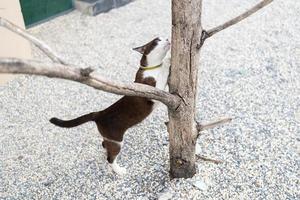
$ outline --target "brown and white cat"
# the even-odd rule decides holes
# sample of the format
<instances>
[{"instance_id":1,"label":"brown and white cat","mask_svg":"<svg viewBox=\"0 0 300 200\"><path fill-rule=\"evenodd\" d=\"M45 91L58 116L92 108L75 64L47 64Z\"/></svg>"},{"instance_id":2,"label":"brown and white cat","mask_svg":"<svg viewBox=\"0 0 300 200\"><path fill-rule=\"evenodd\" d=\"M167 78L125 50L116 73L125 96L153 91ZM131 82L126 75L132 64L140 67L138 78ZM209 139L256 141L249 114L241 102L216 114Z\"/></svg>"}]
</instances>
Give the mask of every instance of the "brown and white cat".
<instances>
[{"instance_id":1,"label":"brown and white cat","mask_svg":"<svg viewBox=\"0 0 300 200\"><path fill-rule=\"evenodd\" d=\"M78 118L66 121L55 118L50 119L50 122L58 126L68 128L74 127L93 120L95 122L100 133L103 137L102 145L107 150L107 159L113 169L116 173L121 175L126 173L126 169L117 165L117 157L120 152L122 146L123 136L126 130L142 121L153 111L154 107L155 101L146 98L133 96L124 96L109 107L99 112L94 112L78 117ZM169 62L163 62L166 55L170 48L170 42L166 39L156 38L145 45L132 49L141 53L142 57L140 61L140 67L136 74L135 82L150 85L163 90L166 88L170 64Z\"/></svg>"}]
</instances>

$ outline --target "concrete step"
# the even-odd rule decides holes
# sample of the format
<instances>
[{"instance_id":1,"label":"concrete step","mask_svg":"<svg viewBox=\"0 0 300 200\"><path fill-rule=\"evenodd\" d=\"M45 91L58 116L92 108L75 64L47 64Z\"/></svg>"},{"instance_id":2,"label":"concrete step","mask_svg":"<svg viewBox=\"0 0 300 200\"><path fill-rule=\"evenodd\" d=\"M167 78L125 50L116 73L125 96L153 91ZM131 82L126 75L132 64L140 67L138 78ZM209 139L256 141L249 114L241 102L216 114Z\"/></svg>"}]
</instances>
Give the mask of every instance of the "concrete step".
<instances>
[{"instance_id":1,"label":"concrete step","mask_svg":"<svg viewBox=\"0 0 300 200\"><path fill-rule=\"evenodd\" d=\"M115 8L122 6L132 1L133 0L73 0L74 6L75 8L85 14L92 16L94 16L100 13L107 12L112 9Z\"/></svg>"}]
</instances>

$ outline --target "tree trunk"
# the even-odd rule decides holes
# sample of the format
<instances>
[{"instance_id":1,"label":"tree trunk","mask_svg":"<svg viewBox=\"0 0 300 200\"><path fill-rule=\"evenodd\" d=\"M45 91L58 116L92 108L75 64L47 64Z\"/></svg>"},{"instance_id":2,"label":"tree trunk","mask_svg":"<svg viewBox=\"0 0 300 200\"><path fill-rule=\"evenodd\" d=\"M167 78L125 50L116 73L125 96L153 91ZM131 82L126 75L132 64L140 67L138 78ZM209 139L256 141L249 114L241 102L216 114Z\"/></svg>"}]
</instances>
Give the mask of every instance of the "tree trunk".
<instances>
[{"instance_id":1,"label":"tree trunk","mask_svg":"<svg viewBox=\"0 0 300 200\"><path fill-rule=\"evenodd\" d=\"M171 68L169 80L169 85L170 93L180 96L183 100L179 107L175 110L169 109L169 118L168 129L170 137L170 174L172 178L187 178L191 177L196 173L195 160L195 147L197 134L195 116L195 103L197 92L197 77L200 55L200 40L202 31L201 22L201 12L202 0L172 0L172 51Z\"/></svg>"}]
</instances>

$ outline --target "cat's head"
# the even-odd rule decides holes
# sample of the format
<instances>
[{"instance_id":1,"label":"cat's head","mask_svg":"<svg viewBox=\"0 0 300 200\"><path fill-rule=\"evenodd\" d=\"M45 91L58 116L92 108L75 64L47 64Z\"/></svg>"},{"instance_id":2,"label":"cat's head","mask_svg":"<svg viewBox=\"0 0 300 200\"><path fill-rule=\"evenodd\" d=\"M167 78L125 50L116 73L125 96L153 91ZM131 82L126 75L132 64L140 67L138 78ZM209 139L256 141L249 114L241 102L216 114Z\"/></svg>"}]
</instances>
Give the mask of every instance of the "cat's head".
<instances>
[{"instance_id":1,"label":"cat's head","mask_svg":"<svg viewBox=\"0 0 300 200\"><path fill-rule=\"evenodd\" d=\"M171 45L168 39L160 38L162 37L158 37L156 38L144 45L139 47L134 48L133 50L137 51L143 55L141 59L141 66L151 66L160 65L165 57L170 48L170 44Z\"/></svg>"}]
</instances>

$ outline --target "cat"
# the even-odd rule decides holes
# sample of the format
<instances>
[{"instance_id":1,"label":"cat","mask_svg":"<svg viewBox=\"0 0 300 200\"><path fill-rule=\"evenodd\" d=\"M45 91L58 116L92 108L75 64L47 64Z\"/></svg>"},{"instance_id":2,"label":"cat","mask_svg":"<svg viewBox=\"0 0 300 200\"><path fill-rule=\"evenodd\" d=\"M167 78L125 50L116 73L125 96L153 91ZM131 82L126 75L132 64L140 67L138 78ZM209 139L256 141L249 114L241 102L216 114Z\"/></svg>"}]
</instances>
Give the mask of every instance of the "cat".
<instances>
[{"instance_id":1,"label":"cat","mask_svg":"<svg viewBox=\"0 0 300 200\"><path fill-rule=\"evenodd\" d=\"M60 127L71 128L82 124L91 121L95 122L99 131L103 138L102 146L106 149L107 159L114 172L120 175L126 174L126 169L118 165L117 158L121 150L124 133L128 129L144 120L153 110L155 106L158 102L147 98L134 96L125 96L104 110L97 112L93 112L68 121L55 118L50 119L50 122ZM170 64L165 58L170 48L170 42L166 39L158 37L142 46L134 48L132 49L142 54L140 62L140 67L136 73L135 82L145 84L164 90L166 87L169 74L169 70Z\"/></svg>"}]
</instances>

